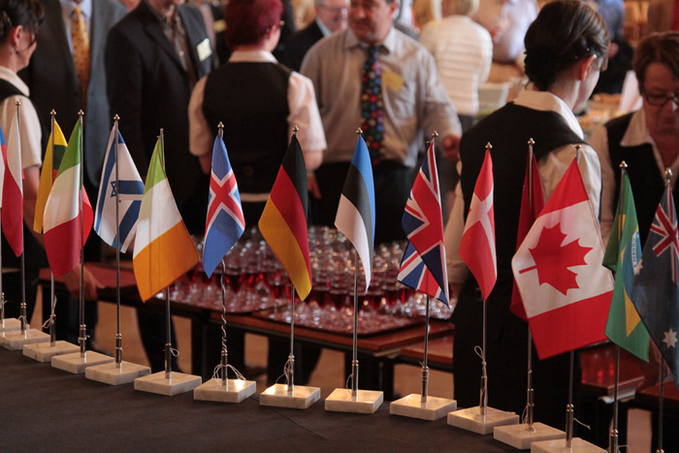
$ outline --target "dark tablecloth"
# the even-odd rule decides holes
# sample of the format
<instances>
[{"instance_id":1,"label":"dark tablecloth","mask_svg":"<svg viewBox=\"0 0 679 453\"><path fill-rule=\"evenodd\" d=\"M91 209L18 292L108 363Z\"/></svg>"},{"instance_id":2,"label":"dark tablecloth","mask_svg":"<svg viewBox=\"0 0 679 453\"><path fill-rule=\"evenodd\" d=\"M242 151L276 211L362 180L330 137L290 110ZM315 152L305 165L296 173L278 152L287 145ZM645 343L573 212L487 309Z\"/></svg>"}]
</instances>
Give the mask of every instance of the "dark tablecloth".
<instances>
[{"instance_id":1,"label":"dark tablecloth","mask_svg":"<svg viewBox=\"0 0 679 453\"><path fill-rule=\"evenodd\" d=\"M376 414L366 415L325 412L323 399L306 410L282 409L260 406L258 394L237 405L194 401L192 392L170 397L135 391L132 385L110 386L86 379L83 375L72 375L25 357L18 352L0 349L0 451L14 452L35 451L67 452L90 451L104 452L151 451L307 452L482 452L515 451L510 447L493 440L492 436L481 436L446 425L446 418L431 422L389 415L389 403L383 404Z\"/></svg>"}]
</instances>

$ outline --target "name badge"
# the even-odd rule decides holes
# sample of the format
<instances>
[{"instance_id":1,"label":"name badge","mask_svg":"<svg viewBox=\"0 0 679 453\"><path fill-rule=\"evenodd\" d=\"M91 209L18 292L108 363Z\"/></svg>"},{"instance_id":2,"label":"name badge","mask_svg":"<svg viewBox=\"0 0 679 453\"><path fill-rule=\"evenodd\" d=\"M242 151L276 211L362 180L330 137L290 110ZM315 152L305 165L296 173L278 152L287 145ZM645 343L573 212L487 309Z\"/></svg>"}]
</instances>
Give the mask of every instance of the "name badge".
<instances>
[{"instance_id":1,"label":"name badge","mask_svg":"<svg viewBox=\"0 0 679 453\"><path fill-rule=\"evenodd\" d=\"M404 83L402 76L397 73L390 70L385 70L382 75L382 81L384 86L393 91L397 93L400 91Z\"/></svg>"},{"instance_id":2,"label":"name badge","mask_svg":"<svg viewBox=\"0 0 679 453\"><path fill-rule=\"evenodd\" d=\"M209 39L205 38L202 42L197 45L197 52L200 62L204 61L212 55L212 51Z\"/></svg>"}]
</instances>

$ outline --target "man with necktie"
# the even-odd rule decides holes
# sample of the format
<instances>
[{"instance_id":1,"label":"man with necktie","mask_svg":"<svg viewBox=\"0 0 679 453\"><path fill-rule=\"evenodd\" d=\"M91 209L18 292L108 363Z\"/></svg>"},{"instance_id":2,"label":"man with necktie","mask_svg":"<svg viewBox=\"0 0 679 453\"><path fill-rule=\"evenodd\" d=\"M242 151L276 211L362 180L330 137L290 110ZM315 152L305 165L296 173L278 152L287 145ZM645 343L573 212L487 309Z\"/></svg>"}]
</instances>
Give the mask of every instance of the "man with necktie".
<instances>
[{"instance_id":1,"label":"man with necktie","mask_svg":"<svg viewBox=\"0 0 679 453\"><path fill-rule=\"evenodd\" d=\"M85 188L91 202L96 201L102 165L112 121L105 92L106 78L104 67L104 45L108 30L126 14L126 9L116 0L40 0L44 10L44 22L37 37L37 45L29 66L19 74L28 86L43 129L42 140L42 150L46 148L50 132L52 109L57 113L56 119L67 137L78 119L78 113L81 108L85 112L83 129L84 141ZM66 299L57 303L57 338L74 342L78 335L78 302L74 299ZM101 242L97 235L91 234L85 247L85 257L87 261L99 260L101 252ZM97 305L89 300L85 312L88 332L92 344L97 318ZM50 311L50 302L48 297L43 299L43 312L46 316Z\"/></svg>"},{"instance_id":2,"label":"man with necktie","mask_svg":"<svg viewBox=\"0 0 679 453\"><path fill-rule=\"evenodd\" d=\"M455 160L461 130L456 111L442 85L432 56L423 46L393 27L392 20L398 8L398 0L353 0L348 7L349 28L320 41L309 50L302 64L301 73L311 79L314 85L328 145L322 165L315 173L315 181L309 181L312 192L316 183L320 193L318 223L333 225L340 195L356 143L355 129L360 126L372 157L376 197L376 244L405 238L400 221L413 181L418 154L424 147L425 141L435 129L440 134L439 147Z\"/></svg>"},{"instance_id":3,"label":"man with necktie","mask_svg":"<svg viewBox=\"0 0 679 453\"><path fill-rule=\"evenodd\" d=\"M192 88L199 79L208 74L214 65L211 46L200 11L192 5L185 5L183 0L142 0L138 6L111 29L106 43L105 60L107 76L107 91L111 114L120 114L120 129L140 174L146 176L149 161L161 127L164 131L164 150L167 177L184 222L192 234L204 234L210 176L202 172L197 158L189 153L189 134L188 105ZM154 372L164 369L165 322L163 317L138 309L138 320L143 342Z\"/></svg>"}]
</instances>

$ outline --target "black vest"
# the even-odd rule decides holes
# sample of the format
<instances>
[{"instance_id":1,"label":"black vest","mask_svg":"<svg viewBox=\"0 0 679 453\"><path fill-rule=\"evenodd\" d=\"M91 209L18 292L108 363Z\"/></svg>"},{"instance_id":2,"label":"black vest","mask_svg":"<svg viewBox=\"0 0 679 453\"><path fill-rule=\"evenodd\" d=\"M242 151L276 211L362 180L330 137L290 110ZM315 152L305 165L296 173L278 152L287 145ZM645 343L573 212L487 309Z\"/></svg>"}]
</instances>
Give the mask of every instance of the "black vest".
<instances>
[{"instance_id":1,"label":"black vest","mask_svg":"<svg viewBox=\"0 0 679 453\"><path fill-rule=\"evenodd\" d=\"M512 281L511 260L516 250L517 233L529 138L535 140L534 153L537 160L558 148L570 144L584 144L583 140L574 133L560 115L551 111L539 111L509 103L480 122L463 135L460 145L460 155L462 162L461 186L463 191L465 207L465 219L468 212L475 184L485 156L485 145L490 142L493 147L491 154L493 163L494 191L494 202L498 280Z\"/></svg>"},{"instance_id":2,"label":"black vest","mask_svg":"<svg viewBox=\"0 0 679 453\"><path fill-rule=\"evenodd\" d=\"M216 133L218 122L224 123L224 139L232 167L241 193L268 193L272 187L287 147L289 126L287 120L289 115L288 94L288 83L291 71L280 64L264 62L237 62L225 64L210 74L206 82L203 105L203 111L209 125Z\"/></svg>"},{"instance_id":3,"label":"black vest","mask_svg":"<svg viewBox=\"0 0 679 453\"><path fill-rule=\"evenodd\" d=\"M606 126L611 163L615 177L614 206L617 206L620 188L620 173L619 164L624 160L627 165L627 171L634 197L641 244L645 243L658 206L662 197L665 186L665 180L659 172L651 144L646 143L639 146L623 147L620 143L629 125L633 114L628 114L608 121ZM676 207L679 197L679 191L675 185L673 192Z\"/></svg>"},{"instance_id":4,"label":"black vest","mask_svg":"<svg viewBox=\"0 0 679 453\"><path fill-rule=\"evenodd\" d=\"M24 222L23 230L24 240L24 252L26 268L35 270L40 268L46 266L46 258L43 249L33 236ZM2 266L5 268L19 268L20 264L20 259L14 255L3 233L2 238ZM18 95L24 96L16 87L6 80L0 80L0 103L10 97ZM6 140L9 131L3 131Z\"/></svg>"}]
</instances>

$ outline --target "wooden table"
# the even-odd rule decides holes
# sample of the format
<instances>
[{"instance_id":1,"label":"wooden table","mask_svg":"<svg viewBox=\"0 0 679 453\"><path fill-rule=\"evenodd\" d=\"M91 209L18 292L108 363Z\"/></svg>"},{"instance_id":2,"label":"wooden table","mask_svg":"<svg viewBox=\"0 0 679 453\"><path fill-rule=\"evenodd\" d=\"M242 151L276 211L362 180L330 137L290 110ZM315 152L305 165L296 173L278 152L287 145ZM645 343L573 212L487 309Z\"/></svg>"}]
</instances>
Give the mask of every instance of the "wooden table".
<instances>
[{"instance_id":1,"label":"wooden table","mask_svg":"<svg viewBox=\"0 0 679 453\"><path fill-rule=\"evenodd\" d=\"M615 384L615 344L607 343L582 350L580 355L583 372L582 377L582 392L593 396L606 398L610 402L614 394ZM623 349L620 349L619 378L618 394L620 398L628 397L634 394L636 387L645 379L641 367L641 360Z\"/></svg>"},{"instance_id":2,"label":"wooden table","mask_svg":"<svg viewBox=\"0 0 679 453\"><path fill-rule=\"evenodd\" d=\"M443 371L452 372L453 366L453 343L454 339L453 335L446 335L439 338L431 338L428 345L428 366L433 369L437 369ZM423 361L424 353L424 342L420 342L402 348L399 359L404 362L416 365Z\"/></svg>"}]
</instances>

